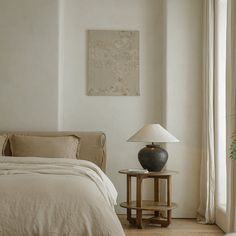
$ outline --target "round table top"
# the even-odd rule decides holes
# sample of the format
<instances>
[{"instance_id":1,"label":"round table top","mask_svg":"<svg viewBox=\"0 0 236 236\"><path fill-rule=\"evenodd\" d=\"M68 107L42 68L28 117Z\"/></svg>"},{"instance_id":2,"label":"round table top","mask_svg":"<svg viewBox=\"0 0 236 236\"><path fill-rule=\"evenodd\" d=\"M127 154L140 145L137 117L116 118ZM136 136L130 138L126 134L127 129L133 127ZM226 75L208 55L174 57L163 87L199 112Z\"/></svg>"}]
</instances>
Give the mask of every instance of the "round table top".
<instances>
[{"instance_id":1,"label":"round table top","mask_svg":"<svg viewBox=\"0 0 236 236\"><path fill-rule=\"evenodd\" d=\"M162 176L169 176L178 174L178 172L176 171L169 170L165 170L158 172L148 172L146 173L133 170L131 171L128 169L123 169L125 170L120 170L119 173L134 176L140 175L149 177Z\"/></svg>"}]
</instances>

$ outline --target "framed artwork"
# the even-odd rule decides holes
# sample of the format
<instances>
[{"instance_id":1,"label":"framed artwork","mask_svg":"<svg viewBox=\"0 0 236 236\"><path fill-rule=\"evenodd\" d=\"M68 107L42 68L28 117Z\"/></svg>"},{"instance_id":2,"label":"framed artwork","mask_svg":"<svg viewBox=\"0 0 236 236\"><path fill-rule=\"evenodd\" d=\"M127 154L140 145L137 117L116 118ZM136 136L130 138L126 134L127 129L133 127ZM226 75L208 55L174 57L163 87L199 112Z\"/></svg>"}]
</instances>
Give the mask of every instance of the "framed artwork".
<instances>
[{"instance_id":1,"label":"framed artwork","mask_svg":"<svg viewBox=\"0 0 236 236\"><path fill-rule=\"evenodd\" d=\"M87 95L92 96L140 96L139 79L139 31L127 31L105 30L88 30L88 67L87 90Z\"/></svg>"}]
</instances>

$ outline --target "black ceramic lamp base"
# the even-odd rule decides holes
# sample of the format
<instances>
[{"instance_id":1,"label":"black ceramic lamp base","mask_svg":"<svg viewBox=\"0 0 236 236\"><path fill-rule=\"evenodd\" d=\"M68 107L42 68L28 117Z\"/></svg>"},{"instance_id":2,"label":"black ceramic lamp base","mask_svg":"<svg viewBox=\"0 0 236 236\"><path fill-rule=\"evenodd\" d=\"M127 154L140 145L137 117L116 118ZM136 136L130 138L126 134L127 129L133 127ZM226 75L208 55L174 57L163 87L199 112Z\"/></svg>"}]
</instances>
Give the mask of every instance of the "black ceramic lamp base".
<instances>
[{"instance_id":1,"label":"black ceramic lamp base","mask_svg":"<svg viewBox=\"0 0 236 236\"><path fill-rule=\"evenodd\" d=\"M138 158L140 163L143 168L148 170L149 171L156 171L158 172L162 170L166 163L168 159L168 154L166 150L162 148L158 145L147 145L147 146L140 150L138 154Z\"/></svg>"}]
</instances>

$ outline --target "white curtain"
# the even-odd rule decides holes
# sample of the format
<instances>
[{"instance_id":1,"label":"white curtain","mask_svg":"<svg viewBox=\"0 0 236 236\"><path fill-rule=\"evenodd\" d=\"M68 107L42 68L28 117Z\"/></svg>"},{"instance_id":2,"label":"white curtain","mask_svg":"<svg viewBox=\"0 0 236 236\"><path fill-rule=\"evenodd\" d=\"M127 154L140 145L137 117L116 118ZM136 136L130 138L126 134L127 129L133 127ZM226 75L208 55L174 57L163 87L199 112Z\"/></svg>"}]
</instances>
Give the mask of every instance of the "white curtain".
<instances>
[{"instance_id":1,"label":"white curtain","mask_svg":"<svg viewBox=\"0 0 236 236\"><path fill-rule=\"evenodd\" d=\"M228 155L229 157L230 146L232 142L233 138L236 139L236 134L235 136L236 128L236 0L228 0L228 10L227 33L227 77L226 75L227 84L226 88L227 100L227 145ZM236 232L236 160L232 160L228 159L227 168L227 174L228 172L227 181L227 212L228 220L227 218L228 226L228 232Z\"/></svg>"},{"instance_id":2,"label":"white curtain","mask_svg":"<svg viewBox=\"0 0 236 236\"><path fill-rule=\"evenodd\" d=\"M204 50L203 61L203 122L202 153L201 166L200 191L200 203L198 211L198 220L202 223L215 223L215 155L215 100L214 102L215 95L216 84L215 77L215 12L215 0L204 0L204 19L203 46Z\"/></svg>"},{"instance_id":3,"label":"white curtain","mask_svg":"<svg viewBox=\"0 0 236 236\"><path fill-rule=\"evenodd\" d=\"M203 223L215 223L215 213L216 203L215 199L216 193L216 180L215 167L217 152L217 142L218 138L217 125L217 90L217 59L216 31L216 0L204 0L204 18L203 47L204 51L203 84L203 136L200 185L200 203L198 211L198 220ZM227 17L227 31L226 74L226 107L227 151L227 212L228 232L236 232L236 160L230 160L229 156L230 146L233 140L236 139L236 0L227 0L227 6L228 10Z\"/></svg>"}]
</instances>

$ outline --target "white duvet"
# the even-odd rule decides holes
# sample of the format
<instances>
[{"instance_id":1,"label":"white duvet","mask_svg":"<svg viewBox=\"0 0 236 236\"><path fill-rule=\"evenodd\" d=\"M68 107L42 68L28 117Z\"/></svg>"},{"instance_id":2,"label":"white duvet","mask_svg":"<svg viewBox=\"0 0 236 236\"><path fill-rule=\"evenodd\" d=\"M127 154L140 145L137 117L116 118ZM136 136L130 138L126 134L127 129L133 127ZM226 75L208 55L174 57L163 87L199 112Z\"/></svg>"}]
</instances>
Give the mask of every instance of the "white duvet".
<instances>
[{"instance_id":1,"label":"white duvet","mask_svg":"<svg viewBox=\"0 0 236 236\"><path fill-rule=\"evenodd\" d=\"M121 236L125 234L114 211L114 205L116 204L117 192L113 185L106 175L94 164L88 161L57 158L16 157L15 157L0 157L0 236L88 236L105 236L116 235Z\"/></svg>"}]
</instances>

